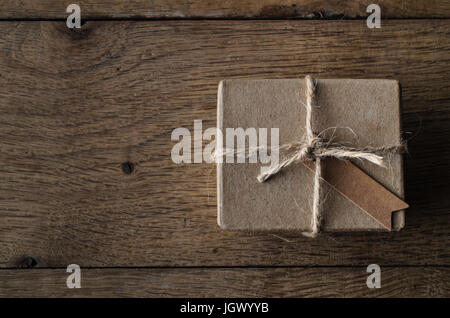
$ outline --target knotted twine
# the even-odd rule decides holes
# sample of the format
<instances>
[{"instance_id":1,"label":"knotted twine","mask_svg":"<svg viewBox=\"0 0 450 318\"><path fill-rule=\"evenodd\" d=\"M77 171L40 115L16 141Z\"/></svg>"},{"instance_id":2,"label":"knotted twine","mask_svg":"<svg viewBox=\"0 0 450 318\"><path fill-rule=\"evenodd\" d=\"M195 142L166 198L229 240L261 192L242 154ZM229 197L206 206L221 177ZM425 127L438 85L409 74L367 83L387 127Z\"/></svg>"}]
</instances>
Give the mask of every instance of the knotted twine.
<instances>
[{"instance_id":1,"label":"knotted twine","mask_svg":"<svg viewBox=\"0 0 450 318\"><path fill-rule=\"evenodd\" d=\"M312 214L311 231L301 233L308 237L314 238L318 235L321 229L321 224L322 216L320 202L321 187L320 183L322 171L321 166L321 159L328 157L332 157L343 160L350 159L362 159L373 163L381 167L385 167L385 160L384 156L401 152L406 148L404 144L395 146L375 148L370 147L358 149L342 146L330 145L330 142L323 139L319 134L315 134L312 129L312 111L316 87L316 82L309 75L305 77L306 83L306 104L304 104L306 109L305 134L302 141L298 142L293 142L279 146L277 150L290 150L292 154L275 166L271 166L259 175L256 179L261 183L266 181L271 177L292 164L306 160L315 161ZM215 157L230 154L230 150L216 154ZM241 149L236 151L231 151L235 154L245 153L246 149ZM249 150L249 153L261 149L261 147Z\"/></svg>"}]
</instances>

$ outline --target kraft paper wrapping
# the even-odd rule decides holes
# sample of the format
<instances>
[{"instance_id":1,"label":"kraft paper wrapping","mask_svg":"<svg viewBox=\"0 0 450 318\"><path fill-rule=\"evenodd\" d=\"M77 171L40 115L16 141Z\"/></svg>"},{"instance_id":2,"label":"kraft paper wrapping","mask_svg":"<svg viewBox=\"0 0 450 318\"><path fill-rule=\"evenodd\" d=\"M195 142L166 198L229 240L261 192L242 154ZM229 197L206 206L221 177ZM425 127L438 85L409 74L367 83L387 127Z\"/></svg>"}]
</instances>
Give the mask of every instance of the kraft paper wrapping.
<instances>
[{"instance_id":1,"label":"kraft paper wrapping","mask_svg":"<svg viewBox=\"0 0 450 318\"><path fill-rule=\"evenodd\" d=\"M262 165L258 163L217 163L218 207L218 223L222 229L255 231L286 230L309 231L311 222L313 191L313 172L301 164L291 165L264 183L259 183L256 179ZM334 129L328 129L322 136L329 138L333 135L333 142L356 148L400 145L401 139L400 110L400 89L397 81L392 80L318 79L317 83L315 105L313 112L313 129L317 134L327 128L338 127ZM294 141L301 140L305 130L305 79L261 80L224 80L219 84L218 97L218 126L225 134L226 128L269 128L279 128L280 145ZM326 183L322 181L322 230L327 231L351 231L384 230L383 226ZM368 162L351 161L375 180L400 198L404 197L402 156L398 154L391 156L386 169ZM392 224L393 230L398 230L404 227L404 210L393 213ZM326 169L326 159L322 162Z\"/></svg>"}]
</instances>

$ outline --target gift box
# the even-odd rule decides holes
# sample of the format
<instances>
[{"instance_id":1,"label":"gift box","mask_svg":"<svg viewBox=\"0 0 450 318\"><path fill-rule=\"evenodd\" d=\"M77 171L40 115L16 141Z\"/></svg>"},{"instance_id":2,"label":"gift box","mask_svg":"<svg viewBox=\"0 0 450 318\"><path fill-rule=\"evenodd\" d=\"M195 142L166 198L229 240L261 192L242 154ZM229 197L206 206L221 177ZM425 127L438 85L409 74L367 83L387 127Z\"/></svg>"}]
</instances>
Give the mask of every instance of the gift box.
<instances>
[{"instance_id":1,"label":"gift box","mask_svg":"<svg viewBox=\"0 0 450 318\"><path fill-rule=\"evenodd\" d=\"M314 220L312 211L317 204L314 200L315 174L315 160L304 160L292 164L282 169L265 182L259 182L257 178L270 164L261 160L251 162L251 147L246 143L248 157L244 156L245 162L236 162L243 145L236 138L227 136L228 131L232 132L239 128L246 133L245 141L249 143L255 132L259 141L268 140L266 151L273 151L272 136L278 137L278 146L305 140L305 133L307 83L305 79L235 79L221 81L218 90L217 126L223 135L223 139L218 145L218 149L229 151L230 147L225 141L234 140L235 162L229 162L224 158L217 163L218 223L222 229L235 230L268 231L291 230L310 231ZM401 200L404 195L402 154L393 152L384 154L385 167L380 166L368 160L327 157L321 158L320 195L320 226L323 231L348 231L399 230L405 226L404 209L408 206ZM386 149L402 146L400 115L400 85L396 80L326 79L314 80L314 100L310 122L314 134L320 138L322 147L341 147L347 149Z\"/></svg>"}]
</instances>

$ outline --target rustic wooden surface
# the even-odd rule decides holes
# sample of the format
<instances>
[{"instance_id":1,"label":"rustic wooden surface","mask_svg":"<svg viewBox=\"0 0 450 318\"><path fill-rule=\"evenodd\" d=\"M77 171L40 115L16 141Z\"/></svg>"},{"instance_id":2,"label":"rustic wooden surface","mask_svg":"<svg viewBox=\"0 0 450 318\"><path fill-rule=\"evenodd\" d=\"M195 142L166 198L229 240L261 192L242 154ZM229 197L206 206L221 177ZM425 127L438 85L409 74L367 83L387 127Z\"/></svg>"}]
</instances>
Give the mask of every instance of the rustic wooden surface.
<instances>
[{"instance_id":1,"label":"rustic wooden surface","mask_svg":"<svg viewBox=\"0 0 450 318\"><path fill-rule=\"evenodd\" d=\"M66 287L67 274L65 269L15 270L0 270L0 297L165 297L304 297L445 297L449 295L450 277L450 268L425 266L427 267L407 267L393 268L387 267L382 270L381 289L369 289L366 285L367 275L366 268L244 268L188 268L154 269L82 269L80 289L70 289Z\"/></svg>"},{"instance_id":2,"label":"rustic wooden surface","mask_svg":"<svg viewBox=\"0 0 450 318\"><path fill-rule=\"evenodd\" d=\"M224 296L448 296L450 256L448 244L450 229L450 200L448 196L448 180L450 176L450 80L450 20L384 20L380 30L368 30L365 20L287 21L89 21L79 30L68 30L64 21L4 21L0 23L0 212L0 296L179 296L183 295ZM172 129L183 126L192 129L194 119L204 119L204 128L215 126L217 84L223 78L297 78L307 74L329 78L393 78L402 82L404 138L409 141L409 153L405 157L406 198L412 207L407 211L406 229L398 233L345 233L325 234L314 241L292 234L233 233L221 231L216 224L215 168L207 164L175 165L170 158ZM73 262L82 266L82 290L75 291L65 288L65 267ZM382 266L382 289L375 291L367 289L365 267L373 262ZM66 17L42 9L53 1L22 1L22 11L31 5L41 19ZM123 16L118 1L107 17L134 17L135 13ZM239 5L231 16L256 15L256 9L246 11ZM5 18L35 18L14 9L16 16L0 10ZM432 2L424 16L435 17L432 8L446 2ZM13 10L16 2L6 0L0 6ZM149 13L143 17L160 17L161 12ZM143 1L130 2L130 11ZM421 2L413 1L418 12ZM226 10L219 11L219 16L227 16ZM94 10L92 16L102 15Z\"/></svg>"},{"instance_id":3,"label":"rustic wooden surface","mask_svg":"<svg viewBox=\"0 0 450 318\"><path fill-rule=\"evenodd\" d=\"M450 137L449 79L450 21L415 21L387 21L381 32L370 30L361 21L217 22L89 22L79 31L68 30L63 22L32 22L2 23L0 66L1 152L1 204L2 208L0 260L1 267L14 268L23 256L35 256L39 266L65 266L70 263L86 266L205 266L264 265L362 265L372 262L390 265L449 265L448 239L450 215L447 197L450 149L441 145ZM171 131L177 127L192 127L194 119L203 119L206 127L215 126L217 83L224 78L294 78L306 74L335 78L395 78L402 82L405 138L409 139L410 154L405 157L406 197L412 208L408 210L406 230L396 233L327 234L316 240L287 235L291 243L266 234L233 233L221 231L216 224L215 167L210 164L175 165L171 160ZM121 164L128 161L137 167L129 176L121 171ZM345 29L346 41L340 41Z\"/></svg>"},{"instance_id":4,"label":"rustic wooden surface","mask_svg":"<svg viewBox=\"0 0 450 318\"><path fill-rule=\"evenodd\" d=\"M450 2L445 0L379 0L375 2L371 0L347 0L341 1L325 0L208 0L118 0L78 0L74 2L80 5L83 19L112 18L244 18L303 18L326 19L355 18L368 17L367 6L373 3L380 5L383 18L450 18ZM0 18L67 19L66 8L70 1L50 0L3 0L0 4Z\"/></svg>"}]
</instances>

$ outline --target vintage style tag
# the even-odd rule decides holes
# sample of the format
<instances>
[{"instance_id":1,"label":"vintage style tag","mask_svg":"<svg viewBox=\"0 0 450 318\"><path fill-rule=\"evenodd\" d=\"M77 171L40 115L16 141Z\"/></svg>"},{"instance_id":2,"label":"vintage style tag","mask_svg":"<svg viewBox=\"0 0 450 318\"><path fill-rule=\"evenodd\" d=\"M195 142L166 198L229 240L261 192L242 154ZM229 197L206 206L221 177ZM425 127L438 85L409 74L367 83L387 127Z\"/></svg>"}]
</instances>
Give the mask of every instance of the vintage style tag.
<instances>
[{"instance_id":1,"label":"vintage style tag","mask_svg":"<svg viewBox=\"0 0 450 318\"><path fill-rule=\"evenodd\" d=\"M255 178L260 173L261 163L228 163L218 164L218 222L221 228L247 230L296 230L307 231L311 225L311 215L314 162L308 161L290 166L262 185ZM323 230L362 230L401 229L404 224L404 212L400 211L391 216L392 211L405 209L407 205L397 197L403 197L402 157L397 154L388 159L389 167L383 168L368 162L357 162L351 163L335 159L326 159L323 163L323 177L326 181L321 184L323 195L322 208ZM318 80L316 102L312 123L315 132L320 132L326 139L345 146L358 148L369 147L388 147L400 144L400 92L398 82L390 80ZM218 102L218 127L224 132L230 127L247 129L252 128L279 128L280 145L301 139L304 133L305 104L305 79L289 80L238 80L222 81L219 87Z\"/></svg>"},{"instance_id":2,"label":"vintage style tag","mask_svg":"<svg viewBox=\"0 0 450 318\"><path fill-rule=\"evenodd\" d=\"M383 226L388 230L392 230L392 212L403 210L410 206L385 188L356 166L350 162L333 158L327 159L322 168L322 175L323 181L327 182L334 190L338 192ZM301 162L312 171L315 169L313 161L305 161Z\"/></svg>"}]
</instances>

